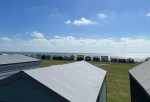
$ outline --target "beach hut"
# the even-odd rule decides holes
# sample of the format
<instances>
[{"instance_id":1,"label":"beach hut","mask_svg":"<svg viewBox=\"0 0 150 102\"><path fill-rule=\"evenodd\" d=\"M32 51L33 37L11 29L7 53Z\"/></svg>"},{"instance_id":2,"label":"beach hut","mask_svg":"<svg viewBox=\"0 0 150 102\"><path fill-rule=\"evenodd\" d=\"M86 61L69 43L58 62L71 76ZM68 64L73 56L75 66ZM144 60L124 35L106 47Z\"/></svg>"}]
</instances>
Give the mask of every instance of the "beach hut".
<instances>
[{"instance_id":1,"label":"beach hut","mask_svg":"<svg viewBox=\"0 0 150 102\"><path fill-rule=\"evenodd\" d=\"M34 68L40 67L41 61L42 60L37 59L22 55L1 55L0 58L0 79L2 79L21 70L33 69Z\"/></svg>"},{"instance_id":2,"label":"beach hut","mask_svg":"<svg viewBox=\"0 0 150 102\"><path fill-rule=\"evenodd\" d=\"M111 63L112 62L118 62L118 57L112 56L110 58Z\"/></svg>"},{"instance_id":3,"label":"beach hut","mask_svg":"<svg viewBox=\"0 0 150 102\"><path fill-rule=\"evenodd\" d=\"M57 57L60 57L55 55L51 58L54 60L58 60L59 58Z\"/></svg>"},{"instance_id":4,"label":"beach hut","mask_svg":"<svg viewBox=\"0 0 150 102\"><path fill-rule=\"evenodd\" d=\"M131 102L150 102L150 60L148 61L147 61L141 64L130 70L129 69L130 84L131 100Z\"/></svg>"},{"instance_id":5,"label":"beach hut","mask_svg":"<svg viewBox=\"0 0 150 102\"><path fill-rule=\"evenodd\" d=\"M91 56L86 56L85 59L85 61L91 61L92 60Z\"/></svg>"},{"instance_id":6,"label":"beach hut","mask_svg":"<svg viewBox=\"0 0 150 102\"><path fill-rule=\"evenodd\" d=\"M93 56L93 61L98 61L99 62L100 61L100 57L98 56Z\"/></svg>"},{"instance_id":7,"label":"beach hut","mask_svg":"<svg viewBox=\"0 0 150 102\"><path fill-rule=\"evenodd\" d=\"M62 60L62 56L60 56L54 55L52 59L55 60Z\"/></svg>"},{"instance_id":8,"label":"beach hut","mask_svg":"<svg viewBox=\"0 0 150 102\"><path fill-rule=\"evenodd\" d=\"M70 61L74 61L75 60L75 56L73 55L71 55L69 59Z\"/></svg>"},{"instance_id":9,"label":"beach hut","mask_svg":"<svg viewBox=\"0 0 150 102\"><path fill-rule=\"evenodd\" d=\"M107 102L106 91L106 71L88 63L84 61L79 61L81 62L76 62L68 64L61 65L57 65L43 68L35 69L32 70L22 71L16 74L4 79L0 81L0 101L3 102Z\"/></svg>"},{"instance_id":10,"label":"beach hut","mask_svg":"<svg viewBox=\"0 0 150 102\"><path fill-rule=\"evenodd\" d=\"M46 60L50 60L51 58L51 56L50 55L46 55L45 58Z\"/></svg>"},{"instance_id":11,"label":"beach hut","mask_svg":"<svg viewBox=\"0 0 150 102\"><path fill-rule=\"evenodd\" d=\"M69 60L69 57L68 56L64 56L63 55L62 60Z\"/></svg>"},{"instance_id":12,"label":"beach hut","mask_svg":"<svg viewBox=\"0 0 150 102\"><path fill-rule=\"evenodd\" d=\"M58 56L58 60L62 60L62 56Z\"/></svg>"},{"instance_id":13,"label":"beach hut","mask_svg":"<svg viewBox=\"0 0 150 102\"><path fill-rule=\"evenodd\" d=\"M127 61L127 63L134 63L134 59L132 58L128 58Z\"/></svg>"},{"instance_id":14,"label":"beach hut","mask_svg":"<svg viewBox=\"0 0 150 102\"><path fill-rule=\"evenodd\" d=\"M84 60L84 55L77 55L77 61L81 61Z\"/></svg>"},{"instance_id":15,"label":"beach hut","mask_svg":"<svg viewBox=\"0 0 150 102\"><path fill-rule=\"evenodd\" d=\"M108 56L101 56L101 61L104 62L108 62L109 60Z\"/></svg>"},{"instance_id":16,"label":"beach hut","mask_svg":"<svg viewBox=\"0 0 150 102\"><path fill-rule=\"evenodd\" d=\"M118 58L118 62L125 63L127 62L127 59L123 57L119 57L121 58Z\"/></svg>"},{"instance_id":17,"label":"beach hut","mask_svg":"<svg viewBox=\"0 0 150 102\"><path fill-rule=\"evenodd\" d=\"M41 59L45 59L46 56L44 55L42 55Z\"/></svg>"}]
</instances>

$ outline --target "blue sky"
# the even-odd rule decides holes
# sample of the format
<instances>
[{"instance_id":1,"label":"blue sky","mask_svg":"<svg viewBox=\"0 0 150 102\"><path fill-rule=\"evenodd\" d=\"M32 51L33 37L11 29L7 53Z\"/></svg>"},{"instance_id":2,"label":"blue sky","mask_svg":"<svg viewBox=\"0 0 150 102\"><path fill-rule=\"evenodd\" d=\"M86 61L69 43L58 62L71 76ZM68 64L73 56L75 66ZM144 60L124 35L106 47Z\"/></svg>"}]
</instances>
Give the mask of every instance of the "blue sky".
<instances>
[{"instance_id":1,"label":"blue sky","mask_svg":"<svg viewBox=\"0 0 150 102\"><path fill-rule=\"evenodd\" d=\"M150 24L150 0L0 0L0 47L0 51L30 51L63 52L77 52L100 53L150 53L150 28L149 30Z\"/></svg>"}]
</instances>

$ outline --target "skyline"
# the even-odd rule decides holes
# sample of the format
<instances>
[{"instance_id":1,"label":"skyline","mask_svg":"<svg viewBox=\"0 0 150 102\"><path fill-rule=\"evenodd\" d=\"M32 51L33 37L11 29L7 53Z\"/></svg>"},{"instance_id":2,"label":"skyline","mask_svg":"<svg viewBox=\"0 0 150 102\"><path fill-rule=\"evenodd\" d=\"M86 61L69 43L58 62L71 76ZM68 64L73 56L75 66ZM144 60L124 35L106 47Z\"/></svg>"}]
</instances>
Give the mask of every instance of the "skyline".
<instances>
[{"instance_id":1,"label":"skyline","mask_svg":"<svg viewBox=\"0 0 150 102\"><path fill-rule=\"evenodd\" d=\"M150 50L150 32L149 28L150 24L150 9L149 5L150 1L146 0L117 0L113 1L109 0L75 0L77 1L69 0L64 0L60 1L56 0L20 0L15 0L11 1L7 0L0 0L0 51L8 51L47 52L63 52L86 53L134 53L149 54Z\"/></svg>"}]
</instances>

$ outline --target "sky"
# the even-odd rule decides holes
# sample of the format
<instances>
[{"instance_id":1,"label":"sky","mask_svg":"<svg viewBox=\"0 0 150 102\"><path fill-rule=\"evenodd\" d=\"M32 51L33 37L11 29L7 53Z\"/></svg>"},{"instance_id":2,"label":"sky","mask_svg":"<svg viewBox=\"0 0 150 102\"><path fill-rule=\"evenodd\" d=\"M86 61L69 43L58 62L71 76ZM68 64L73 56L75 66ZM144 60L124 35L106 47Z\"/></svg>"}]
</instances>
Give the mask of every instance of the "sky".
<instances>
[{"instance_id":1,"label":"sky","mask_svg":"<svg viewBox=\"0 0 150 102\"><path fill-rule=\"evenodd\" d=\"M150 54L150 5L150 0L0 0L0 51L10 51L43 52L63 52L86 53L108 53L131 54Z\"/></svg>"}]
</instances>

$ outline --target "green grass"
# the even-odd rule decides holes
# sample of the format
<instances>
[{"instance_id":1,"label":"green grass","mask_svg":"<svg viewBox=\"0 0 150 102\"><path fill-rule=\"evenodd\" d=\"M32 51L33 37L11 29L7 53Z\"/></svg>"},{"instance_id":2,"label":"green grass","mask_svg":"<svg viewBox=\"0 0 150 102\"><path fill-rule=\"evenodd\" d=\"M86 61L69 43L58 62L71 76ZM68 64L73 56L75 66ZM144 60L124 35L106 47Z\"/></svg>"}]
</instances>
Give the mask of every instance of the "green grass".
<instances>
[{"instance_id":1,"label":"green grass","mask_svg":"<svg viewBox=\"0 0 150 102\"><path fill-rule=\"evenodd\" d=\"M67 61L55 60L42 60L41 67L44 67L53 65L64 64L73 62L75 61Z\"/></svg>"},{"instance_id":2,"label":"green grass","mask_svg":"<svg viewBox=\"0 0 150 102\"><path fill-rule=\"evenodd\" d=\"M89 62L105 70L107 70L107 77L106 75L107 83L107 96L108 102L130 102L130 92L129 79L128 70L138 65L140 63L129 64L131 63L119 63L103 62ZM47 66L61 64L70 63L73 61L64 61L48 60L43 60L41 66L43 67Z\"/></svg>"}]
</instances>

